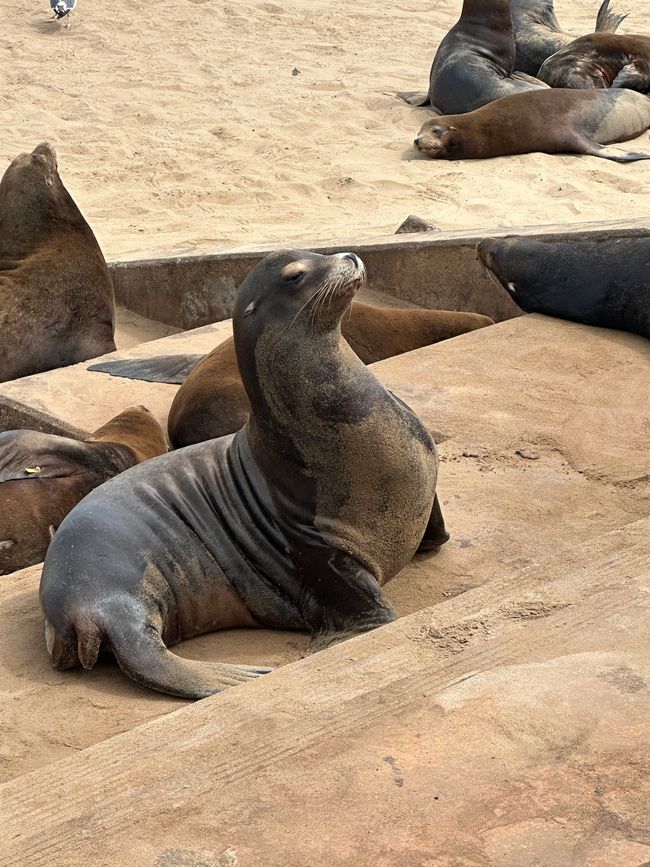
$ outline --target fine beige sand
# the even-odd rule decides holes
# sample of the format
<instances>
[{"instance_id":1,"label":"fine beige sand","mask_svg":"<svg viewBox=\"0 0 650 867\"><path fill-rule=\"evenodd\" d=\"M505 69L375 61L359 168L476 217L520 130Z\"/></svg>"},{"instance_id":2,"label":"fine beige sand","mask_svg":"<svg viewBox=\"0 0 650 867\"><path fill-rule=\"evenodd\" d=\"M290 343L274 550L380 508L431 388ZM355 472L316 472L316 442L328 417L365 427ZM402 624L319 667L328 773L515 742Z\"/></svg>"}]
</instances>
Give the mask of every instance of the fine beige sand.
<instances>
[{"instance_id":1,"label":"fine beige sand","mask_svg":"<svg viewBox=\"0 0 650 867\"><path fill-rule=\"evenodd\" d=\"M642 217L647 211L649 163L619 165L589 157L531 155L482 162L437 163L417 155L410 144L428 112L407 106L389 94L399 90L425 90L431 60L441 38L457 18L462 0L367 0L362 5L334 0L284 0L280 2L185 0L163 5L139 0L81 0L70 31L48 22L48 0L15 0L3 11L2 84L0 95L3 129L0 163L48 138L59 151L62 177L95 230L108 258L121 258L168 250L217 249L243 244L370 236L391 231L412 211L447 229ZM592 30L598 0L556 0L561 25L578 35ZM623 30L646 33L650 0L637 0ZM650 150L647 134L635 146Z\"/></svg>"}]
</instances>

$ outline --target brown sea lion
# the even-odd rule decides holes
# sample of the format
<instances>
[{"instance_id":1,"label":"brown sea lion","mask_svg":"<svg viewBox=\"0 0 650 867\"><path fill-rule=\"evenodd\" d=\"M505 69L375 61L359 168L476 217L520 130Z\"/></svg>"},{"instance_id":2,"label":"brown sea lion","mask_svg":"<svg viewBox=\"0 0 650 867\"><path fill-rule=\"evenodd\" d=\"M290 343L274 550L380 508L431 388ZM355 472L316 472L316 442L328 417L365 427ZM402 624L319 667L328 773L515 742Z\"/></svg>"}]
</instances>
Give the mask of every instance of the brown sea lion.
<instances>
[{"instance_id":1,"label":"brown sea lion","mask_svg":"<svg viewBox=\"0 0 650 867\"><path fill-rule=\"evenodd\" d=\"M562 30L555 14L553 0L510 0L510 5L516 49L515 68L519 71L535 76L546 59L573 41L576 37ZM610 0L603 0L597 16L595 32L614 32L628 15L613 13L610 8Z\"/></svg>"},{"instance_id":2,"label":"brown sea lion","mask_svg":"<svg viewBox=\"0 0 650 867\"><path fill-rule=\"evenodd\" d=\"M468 114L437 117L424 124L414 142L416 148L433 159L483 159L500 156L538 152L551 154L576 153L600 157L622 163L650 159L650 154L624 151L602 145L636 138L650 127L650 99L632 91L618 90L596 91L579 91L567 89L555 89L507 97Z\"/></svg>"},{"instance_id":3,"label":"brown sea lion","mask_svg":"<svg viewBox=\"0 0 650 867\"><path fill-rule=\"evenodd\" d=\"M646 94L650 91L650 37L645 36L596 33L575 40L548 58L539 70L539 77L555 88L627 88Z\"/></svg>"},{"instance_id":4,"label":"brown sea lion","mask_svg":"<svg viewBox=\"0 0 650 867\"><path fill-rule=\"evenodd\" d=\"M106 263L94 235L59 177L56 155L48 144L42 143L30 154L22 154L10 164L0 182L0 382L79 362L114 350L114 300L112 284Z\"/></svg>"},{"instance_id":5,"label":"brown sea lion","mask_svg":"<svg viewBox=\"0 0 650 867\"><path fill-rule=\"evenodd\" d=\"M154 418L143 406L128 408L82 441L26 430L16 430L0 434L0 576L42 561L54 533L65 516L86 494L109 478L136 464L168 451L164 433Z\"/></svg>"},{"instance_id":6,"label":"brown sea lion","mask_svg":"<svg viewBox=\"0 0 650 867\"><path fill-rule=\"evenodd\" d=\"M251 271L240 288L233 316L236 356L251 406L250 420L237 434L187 447L128 470L91 493L64 520L47 552L40 588L48 651L55 668L93 667L101 649L112 650L124 672L143 686L187 698L201 698L268 671L260 667L202 663L172 655L167 646L208 631L247 626L310 631L316 649L388 623L397 617L381 588L410 560L419 547L441 544L447 537L435 492L438 459L431 435L407 405L386 390L341 337L340 323L365 276L364 264L353 254L322 255L300 251L282 251L271 254Z\"/></svg>"},{"instance_id":7,"label":"brown sea lion","mask_svg":"<svg viewBox=\"0 0 650 867\"><path fill-rule=\"evenodd\" d=\"M163 356L158 358L111 361L93 365L88 369L118 376L156 382L183 383L171 405L168 421L168 433L172 446L177 448L236 432L247 420L250 407L238 368L233 338L228 338L206 356ZM439 310L381 308L353 301L342 323L343 336L364 363L369 364L493 324L493 320L480 314Z\"/></svg>"},{"instance_id":8,"label":"brown sea lion","mask_svg":"<svg viewBox=\"0 0 650 867\"><path fill-rule=\"evenodd\" d=\"M440 43L431 67L428 93L424 95L412 94L399 94L412 105L429 105L441 114L461 113L471 111L507 95L547 88L546 84L530 76L514 71L515 49L512 21L508 0L464 0L460 18Z\"/></svg>"}]
</instances>

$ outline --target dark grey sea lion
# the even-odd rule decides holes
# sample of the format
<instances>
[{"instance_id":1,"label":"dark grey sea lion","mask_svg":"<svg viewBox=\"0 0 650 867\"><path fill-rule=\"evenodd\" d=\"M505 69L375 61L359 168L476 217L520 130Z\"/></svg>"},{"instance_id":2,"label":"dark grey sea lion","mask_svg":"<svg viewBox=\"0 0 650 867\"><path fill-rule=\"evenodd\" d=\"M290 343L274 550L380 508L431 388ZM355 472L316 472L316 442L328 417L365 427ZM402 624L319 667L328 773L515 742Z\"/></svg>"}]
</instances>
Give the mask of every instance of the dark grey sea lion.
<instances>
[{"instance_id":1,"label":"dark grey sea lion","mask_svg":"<svg viewBox=\"0 0 650 867\"><path fill-rule=\"evenodd\" d=\"M576 37L562 30L555 13L553 0L510 0L510 5L516 49L515 68L519 71L535 76L546 59L573 41ZM614 32L628 15L613 13L610 8L610 0L603 0L597 16L595 32Z\"/></svg>"},{"instance_id":2,"label":"dark grey sea lion","mask_svg":"<svg viewBox=\"0 0 650 867\"><path fill-rule=\"evenodd\" d=\"M511 294L516 303L527 312L536 312L591 325L628 331L650 338L650 230L612 230L583 237L570 236L541 239L514 237L482 241L478 246L479 257L489 271Z\"/></svg>"},{"instance_id":3,"label":"dark grey sea lion","mask_svg":"<svg viewBox=\"0 0 650 867\"><path fill-rule=\"evenodd\" d=\"M460 18L440 43L432 64L427 94L398 94L412 105L429 105L440 114L457 114L472 111L504 96L547 88L546 84L526 74L515 72L515 46L512 21L508 0L464 0Z\"/></svg>"},{"instance_id":4,"label":"dark grey sea lion","mask_svg":"<svg viewBox=\"0 0 650 867\"><path fill-rule=\"evenodd\" d=\"M436 495L437 453L429 432L405 404L385 389L341 337L341 320L366 275L363 263L353 254L326 256L300 251L275 252L251 271L239 290L233 320L238 365L251 406L250 419L239 433L182 449L135 467L90 494L65 518L48 551L41 582L47 646L54 667L93 666L101 649L111 649L123 670L137 682L157 690L189 698L201 698L268 671L259 667L201 663L179 658L166 648L184 639L217 629L260 626L311 631L314 650L392 621L397 616L381 589L419 550L438 546L448 539Z\"/></svg>"}]
</instances>

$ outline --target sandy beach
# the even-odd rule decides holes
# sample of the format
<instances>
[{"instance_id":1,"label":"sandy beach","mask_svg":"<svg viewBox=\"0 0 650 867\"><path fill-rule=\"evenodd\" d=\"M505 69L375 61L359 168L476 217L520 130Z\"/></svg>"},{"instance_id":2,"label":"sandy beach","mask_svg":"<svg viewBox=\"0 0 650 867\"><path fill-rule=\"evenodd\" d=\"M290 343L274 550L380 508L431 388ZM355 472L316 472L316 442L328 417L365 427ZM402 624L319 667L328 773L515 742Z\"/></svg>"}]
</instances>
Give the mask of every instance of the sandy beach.
<instances>
[{"instance_id":1,"label":"sandy beach","mask_svg":"<svg viewBox=\"0 0 650 867\"><path fill-rule=\"evenodd\" d=\"M643 217L650 173L649 163L621 165L589 157L531 155L476 162L437 163L418 155L410 145L428 111L409 107L391 95L396 91L425 89L431 60L441 38L458 17L461 0L433 4L403 0L371 0L359 6L334 0L283 0L279 2L180 0L172 5L81 0L70 31L49 22L46 0L16 0L5 12L0 101L4 122L0 166L45 138L58 148L62 177L96 232L107 258L130 258L153 252L219 249L245 244L370 236L392 232L409 213L417 213L444 229L517 225ZM597 0L558 0L555 7L562 26L578 35L593 29ZM638 0L622 31L644 32L650 0ZM646 134L635 145L650 150Z\"/></svg>"}]
</instances>

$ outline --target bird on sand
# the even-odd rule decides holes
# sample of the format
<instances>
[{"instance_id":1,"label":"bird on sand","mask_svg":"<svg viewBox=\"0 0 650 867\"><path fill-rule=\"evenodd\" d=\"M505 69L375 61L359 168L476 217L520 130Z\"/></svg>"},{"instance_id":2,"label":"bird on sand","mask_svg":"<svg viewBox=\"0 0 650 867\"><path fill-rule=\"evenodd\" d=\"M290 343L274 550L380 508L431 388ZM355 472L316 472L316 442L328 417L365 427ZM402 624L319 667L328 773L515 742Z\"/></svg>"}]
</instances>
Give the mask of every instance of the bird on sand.
<instances>
[{"instance_id":1,"label":"bird on sand","mask_svg":"<svg viewBox=\"0 0 650 867\"><path fill-rule=\"evenodd\" d=\"M53 19L57 19L62 22L64 27L69 27L71 23L70 15L76 7L77 3L77 0L50 0L50 4L53 14Z\"/></svg>"}]
</instances>

